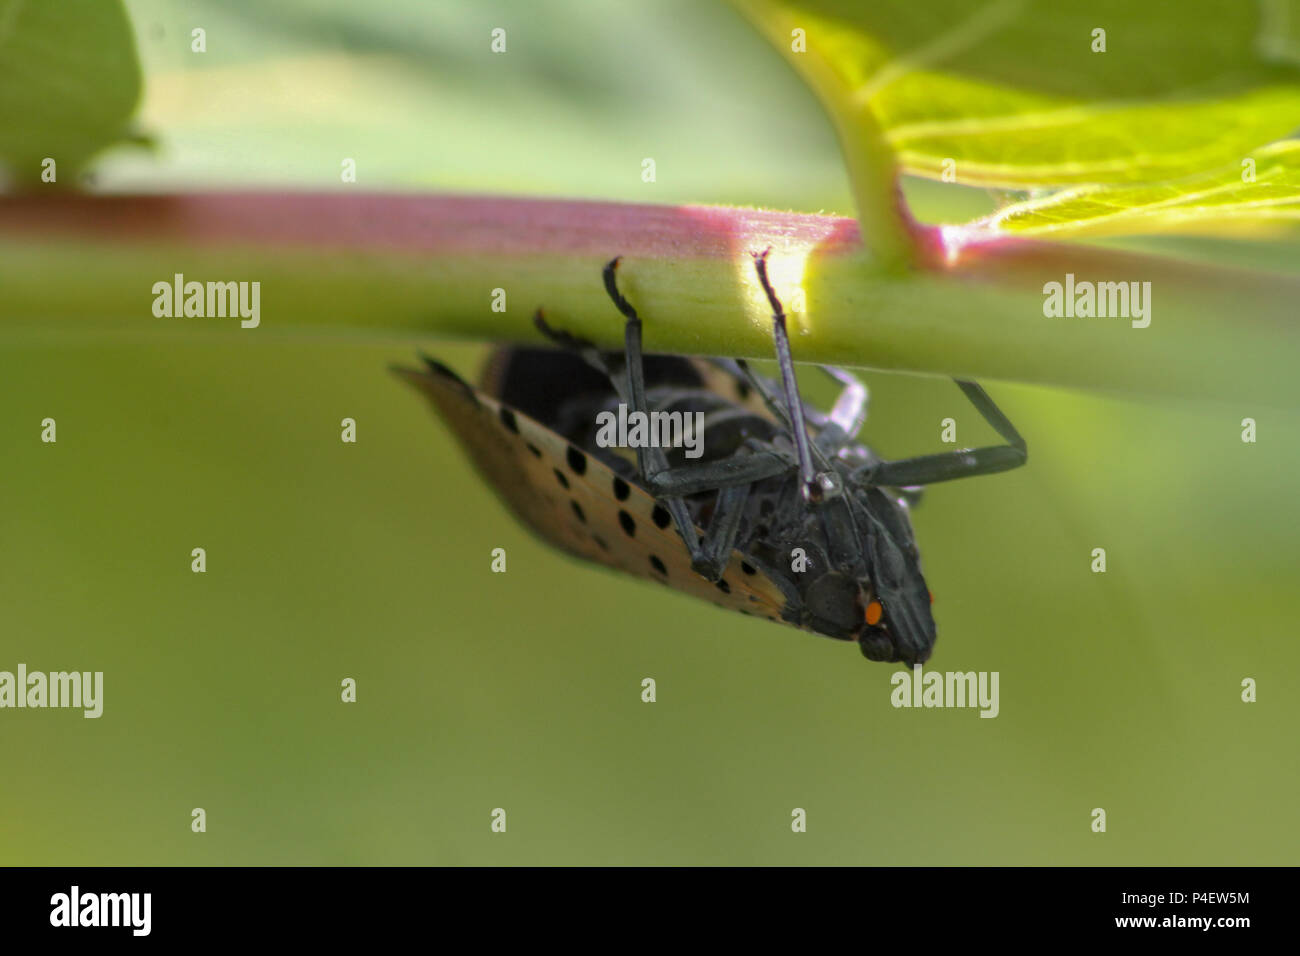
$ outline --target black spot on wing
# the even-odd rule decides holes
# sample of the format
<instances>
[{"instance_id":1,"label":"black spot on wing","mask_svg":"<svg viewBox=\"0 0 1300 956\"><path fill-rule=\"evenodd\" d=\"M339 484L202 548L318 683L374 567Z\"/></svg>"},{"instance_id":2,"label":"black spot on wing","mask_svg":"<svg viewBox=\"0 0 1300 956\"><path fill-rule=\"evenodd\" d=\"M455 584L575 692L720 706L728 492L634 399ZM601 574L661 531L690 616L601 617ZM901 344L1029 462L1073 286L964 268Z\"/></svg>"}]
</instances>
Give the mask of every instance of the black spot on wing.
<instances>
[{"instance_id":1,"label":"black spot on wing","mask_svg":"<svg viewBox=\"0 0 1300 956\"><path fill-rule=\"evenodd\" d=\"M582 508L576 500L571 500L571 506L574 514L581 523L586 523L586 518Z\"/></svg>"},{"instance_id":2,"label":"black spot on wing","mask_svg":"<svg viewBox=\"0 0 1300 956\"><path fill-rule=\"evenodd\" d=\"M636 526L635 522L631 515L625 510L619 510L619 522L624 532L630 537L635 536Z\"/></svg>"},{"instance_id":3,"label":"black spot on wing","mask_svg":"<svg viewBox=\"0 0 1300 956\"><path fill-rule=\"evenodd\" d=\"M666 528L671 521L671 516L669 512L661 506L655 504L652 514L652 519L656 526L662 529Z\"/></svg>"},{"instance_id":4,"label":"black spot on wing","mask_svg":"<svg viewBox=\"0 0 1300 956\"><path fill-rule=\"evenodd\" d=\"M651 555L649 559L651 564L655 571L662 575L667 576L667 570L663 562L656 555Z\"/></svg>"},{"instance_id":5,"label":"black spot on wing","mask_svg":"<svg viewBox=\"0 0 1300 956\"><path fill-rule=\"evenodd\" d=\"M515 434L519 434L519 429L514 412L506 406L502 405L499 410L499 417L504 427L511 432Z\"/></svg>"},{"instance_id":6,"label":"black spot on wing","mask_svg":"<svg viewBox=\"0 0 1300 956\"><path fill-rule=\"evenodd\" d=\"M630 488L627 482L618 476L613 477L613 493L618 501L626 501L630 493Z\"/></svg>"},{"instance_id":7,"label":"black spot on wing","mask_svg":"<svg viewBox=\"0 0 1300 956\"><path fill-rule=\"evenodd\" d=\"M558 469L553 469L553 472L559 484L567 490L569 487L569 483L567 477Z\"/></svg>"},{"instance_id":8,"label":"black spot on wing","mask_svg":"<svg viewBox=\"0 0 1300 956\"><path fill-rule=\"evenodd\" d=\"M575 474L580 475L585 474L587 467L587 460L585 455L579 450L573 446L569 446L566 453L566 459L569 467Z\"/></svg>"}]
</instances>

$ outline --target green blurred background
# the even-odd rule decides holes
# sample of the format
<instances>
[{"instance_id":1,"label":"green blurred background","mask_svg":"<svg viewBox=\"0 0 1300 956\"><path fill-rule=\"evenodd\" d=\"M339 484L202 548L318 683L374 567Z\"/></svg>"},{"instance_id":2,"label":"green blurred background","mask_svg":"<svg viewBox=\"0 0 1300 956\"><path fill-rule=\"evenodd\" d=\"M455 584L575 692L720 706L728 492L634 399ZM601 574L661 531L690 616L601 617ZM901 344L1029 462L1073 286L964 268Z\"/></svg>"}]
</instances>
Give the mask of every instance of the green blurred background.
<instances>
[{"instance_id":1,"label":"green blurred background","mask_svg":"<svg viewBox=\"0 0 1300 956\"><path fill-rule=\"evenodd\" d=\"M1300 429L1294 410L1215 403L1141 401L986 383L1031 445L1027 469L933 488L914 517L941 632L933 669L1000 671L1001 715L890 707L892 665L868 664L853 647L740 616L563 557L531 539L497 503L423 404L384 370L424 349L473 375L484 346L264 326L253 336L231 327L152 336L18 337L0 346L0 669L104 671L104 717L54 710L0 711L0 863L15 864L1196 864L1289 864L1297 855L1297 505ZM131 2L147 89L139 124L159 140L156 154L119 149L97 165L98 189L137 190L227 185L337 188L340 156L358 159L359 188L493 192L674 203L719 202L852 214L849 191L829 125L785 64L726 7L685 2L385 3ZM962 445L992 439L949 381L873 374L868 441L890 457L939 449L940 420L955 417ZM990 197L953 186L907 184L921 218L960 221L991 207ZM1165 241L1168 251L1279 266L1294 259L1287 248ZM508 28L508 55L487 54L493 26ZM191 27L207 29L208 54L189 53ZM39 422L57 418L58 444L39 442ZM640 182L641 157L657 158L658 183ZM341 418L358 421L358 443L339 442ZM507 548L509 572L489 573L494 547ZM342 678L357 679L358 703L339 702ZM1090 572L1092 548L1107 548L1109 572ZM207 548L207 574L190 572L193 547ZM1240 701L1244 677L1259 681L1259 703ZM808 833L791 833L793 807L808 810ZM190 832L191 808L207 810L207 833ZM494 807L507 809L508 833L489 831ZM641 703L641 678L657 680L658 702ZM1258 419L1258 443L1240 441L1245 416ZM1092 808L1107 809L1107 833L1090 831Z\"/></svg>"}]
</instances>

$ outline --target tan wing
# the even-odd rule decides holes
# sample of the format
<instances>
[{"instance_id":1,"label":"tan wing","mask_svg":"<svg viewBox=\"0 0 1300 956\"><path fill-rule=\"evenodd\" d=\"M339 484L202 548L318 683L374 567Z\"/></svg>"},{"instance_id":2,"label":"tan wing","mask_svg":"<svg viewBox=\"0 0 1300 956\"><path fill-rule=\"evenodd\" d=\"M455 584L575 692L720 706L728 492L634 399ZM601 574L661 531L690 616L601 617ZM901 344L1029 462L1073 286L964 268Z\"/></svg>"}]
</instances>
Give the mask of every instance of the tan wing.
<instances>
[{"instance_id":1,"label":"tan wing","mask_svg":"<svg viewBox=\"0 0 1300 956\"><path fill-rule=\"evenodd\" d=\"M689 553L665 510L644 490L545 426L468 385L446 367L429 359L429 371L394 367L394 371L424 394L440 413L482 474L518 517L544 540L582 558L661 583L690 594L745 613L780 620L786 597L764 572L753 567L740 552L734 552L722 581L714 585L691 570Z\"/></svg>"}]
</instances>

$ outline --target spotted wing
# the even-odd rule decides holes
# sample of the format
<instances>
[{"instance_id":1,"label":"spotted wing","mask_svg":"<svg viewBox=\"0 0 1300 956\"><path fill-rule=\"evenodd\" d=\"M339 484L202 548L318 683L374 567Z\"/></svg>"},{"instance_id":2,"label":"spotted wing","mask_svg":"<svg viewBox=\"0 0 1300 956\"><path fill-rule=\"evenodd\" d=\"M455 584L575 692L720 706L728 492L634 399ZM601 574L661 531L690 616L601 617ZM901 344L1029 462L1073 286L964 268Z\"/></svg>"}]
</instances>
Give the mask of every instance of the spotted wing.
<instances>
[{"instance_id":1,"label":"spotted wing","mask_svg":"<svg viewBox=\"0 0 1300 956\"><path fill-rule=\"evenodd\" d=\"M734 552L724 576L716 585L691 570L689 552L666 512L642 487L619 476L607 465L528 416L471 387L444 365L427 358L428 371L396 367L392 370L427 397L441 415L487 481L524 523L543 539L579 557L661 583L743 613L780 620L786 600L778 585L740 552Z\"/></svg>"}]
</instances>

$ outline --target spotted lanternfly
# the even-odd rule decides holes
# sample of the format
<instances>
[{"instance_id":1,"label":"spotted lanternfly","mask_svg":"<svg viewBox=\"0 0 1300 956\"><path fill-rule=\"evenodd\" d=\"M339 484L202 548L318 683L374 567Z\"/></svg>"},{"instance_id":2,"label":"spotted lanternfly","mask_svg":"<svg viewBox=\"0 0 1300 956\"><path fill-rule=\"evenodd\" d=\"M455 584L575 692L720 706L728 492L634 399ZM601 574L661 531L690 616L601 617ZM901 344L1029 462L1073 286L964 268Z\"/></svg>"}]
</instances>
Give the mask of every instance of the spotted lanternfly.
<instances>
[{"instance_id":1,"label":"spotted lanternfly","mask_svg":"<svg viewBox=\"0 0 1300 956\"><path fill-rule=\"evenodd\" d=\"M548 324L539 309L534 322L555 348L501 347L493 353L477 390L439 362L426 358L427 370L393 369L430 398L484 476L515 513L545 540L582 558L660 582L729 608L842 640L854 640L871 661L925 662L935 643L935 626L908 511L923 484L1013 469L1027 461L1026 443L978 383L956 380L968 399L1008 444L887 461L856 440L866 416L867 388L842 369L824 369L844 387L829 414L807 407L799 397L783 309L767 277L765 252L754 256L758 278L773 308L773 334L782 385L760 378L743 361L642 355L642 320L616 286L617 257L604 267L604 286L625 320L625 351L605 351ZM611 448L597 443L597 417L622 405L634 412L702 412L705 425L702 455L691 461L682 448Z\"/></svg>"}]
</instances>

